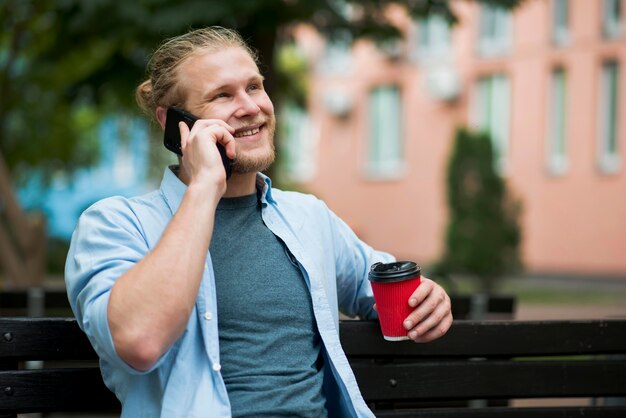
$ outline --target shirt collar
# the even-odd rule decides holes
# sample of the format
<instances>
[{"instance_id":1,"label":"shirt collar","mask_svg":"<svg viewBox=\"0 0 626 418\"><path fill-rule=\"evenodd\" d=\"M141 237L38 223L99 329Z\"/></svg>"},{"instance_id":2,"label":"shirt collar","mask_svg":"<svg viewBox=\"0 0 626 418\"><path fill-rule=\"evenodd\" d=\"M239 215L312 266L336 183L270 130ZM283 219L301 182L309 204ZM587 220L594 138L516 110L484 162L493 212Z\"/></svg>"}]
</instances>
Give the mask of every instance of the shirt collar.
<instances>
[{"instance_id":1,"label":"shirt collar","mask_svg":"<svg viewBox=\"0 0 626 418\"><path fill-rule=\"evenodd\" d=\"M178 170L178 165L173 165L166 167L161 183L160 189L173 215L177 211L187 188L187 187L175 174ZM276 204L276 202L272 196L272 183L269 177L261 173L257 173L256 183L259 190L261 190L261 202L264 206L268 204Z\"/></svg>"},{"instance_id":2,"label":"shirt collar","mask_svg":"<svg viewBox=\"0 0 626 418\"><path fill-rule=\"evenodd\" d=\"M257 189L261 191L261 204L266 205L269 203L274 204L278 203L273 199L272 192L272 184L271 179L267 176L259 172L256 179Z\"/></svg>"}]
</instances>

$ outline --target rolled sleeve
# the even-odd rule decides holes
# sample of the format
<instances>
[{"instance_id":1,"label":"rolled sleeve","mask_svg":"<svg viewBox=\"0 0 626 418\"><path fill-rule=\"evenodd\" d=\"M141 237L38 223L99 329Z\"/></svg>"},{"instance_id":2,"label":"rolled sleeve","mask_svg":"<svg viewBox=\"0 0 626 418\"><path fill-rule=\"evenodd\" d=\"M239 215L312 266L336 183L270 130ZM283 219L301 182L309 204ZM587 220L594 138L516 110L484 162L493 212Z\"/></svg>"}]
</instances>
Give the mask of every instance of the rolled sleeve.
<instances>
[{"instance_id":1,"label":"rolled sleeve","mask_svg":"<svg viewBox=\"0 0 626 418\"><path fill-rule=\"evenodd\" d=\"M368 275L371 265L377 262L389 262L394 260L393 256L385 252L377 251L359 239L347 224L327 208L328 211L333 238L337 279L338 301L340 309L343 313L351 317L358 316L364 319L377 319L377 313L373 308L374 300L371 286L368 279Z\"/></svg>"},{"instance_id":2,"label":"rolled sleeve","mask_svg":"<svg viewBox=\"0 0 626 418\"><path fill-rule=\"evenodd\" d=\"M148 245L142 235L140 225L126 200L122 198L109 198L91 207L81 215L73 235L66 263L65 278L69 301L80 327L84 331L101 360L132 374L148 373L158 366L159 362L146 372L141 372L133 368L120 358L115 349L108 321L108 304L112 288L118 278L140 261L149 251Z\"/></svg>"}]
</instances>

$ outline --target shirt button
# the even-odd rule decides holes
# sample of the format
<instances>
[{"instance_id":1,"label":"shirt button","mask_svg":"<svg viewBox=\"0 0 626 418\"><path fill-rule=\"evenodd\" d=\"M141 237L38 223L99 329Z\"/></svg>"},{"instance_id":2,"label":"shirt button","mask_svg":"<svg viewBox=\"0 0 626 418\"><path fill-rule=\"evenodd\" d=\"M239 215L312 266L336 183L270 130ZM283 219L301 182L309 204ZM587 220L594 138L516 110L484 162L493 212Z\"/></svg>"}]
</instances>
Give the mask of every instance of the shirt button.
<instances>
[{"instance_id":1,"label":"shirt button","mask_svg":"<svg viewBox=\"0 0 626 418\"><path fill-rule=\"evenodd\" d=\"M212 318L212 316L210 312L206 312L204 315L204 319L207 320L211 320Z\"/></svg>"},{"instance_id":2,"label":"shirt button","mask_svg":"<svg viewBox=\"0 0 626 418\"><path fill-rule=\"evenodd\" d=\"M220 364L216 362L217 363L213 363L212 368L215 372L219 372L221 370L221 366Z\"/></svg>"}]
</instances>

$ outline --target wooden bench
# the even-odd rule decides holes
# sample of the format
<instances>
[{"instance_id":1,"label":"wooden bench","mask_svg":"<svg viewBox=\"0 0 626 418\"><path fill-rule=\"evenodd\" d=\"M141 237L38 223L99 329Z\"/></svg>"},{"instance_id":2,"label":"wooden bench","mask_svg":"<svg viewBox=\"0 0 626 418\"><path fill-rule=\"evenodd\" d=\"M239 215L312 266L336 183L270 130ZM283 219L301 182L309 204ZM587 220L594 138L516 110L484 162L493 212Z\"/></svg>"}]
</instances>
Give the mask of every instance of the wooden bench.
<instances>
[{"instance_id":1,"label":"wooden bench","mask_svg":"<svg viewBox=\"0 0 626 418\"><path fill-rule=\"evenodd\" d=\"M410 342L387 342L383 340L377 322L343 321L341 325L341 341L352 365L364 398L379 417L626 417L626 405L610 406L607 397L626 397L626 320L563 321L457 321L445 337L428 344L417 344ZM65 318L0 318L0 416L14 417L19 413L63 411L82 411L91 416L104 411L119 412L119 403L103 384L93 350L73 319ZM527 398L581 398L585 406L568 406L555 400L550 407L520 407L510 404L509 400ZM27 369L25 361L44 361L42 369ZM495 399L500 406L485 406Z\"/></svg>"},{"instance_id":2,"label":"wooden bench","mask_svg":"<svg viewBox=\"0 0 626 418\"><path fill-rule=\"evenodd\" d=\"M0 289L0 316L65 316L72 315L65 287L57 286L52 288L48 287L13 289ZM479 319L513 319L516 307L515 297L510 295L492 295L481 300L471 296L458 294L450 294L452 305L452 312L455 319L470 319L472 312L476 310L477 301L482 302L485 306L479 308L485 312L485 318Z\"/></svg>"}]
</instances>

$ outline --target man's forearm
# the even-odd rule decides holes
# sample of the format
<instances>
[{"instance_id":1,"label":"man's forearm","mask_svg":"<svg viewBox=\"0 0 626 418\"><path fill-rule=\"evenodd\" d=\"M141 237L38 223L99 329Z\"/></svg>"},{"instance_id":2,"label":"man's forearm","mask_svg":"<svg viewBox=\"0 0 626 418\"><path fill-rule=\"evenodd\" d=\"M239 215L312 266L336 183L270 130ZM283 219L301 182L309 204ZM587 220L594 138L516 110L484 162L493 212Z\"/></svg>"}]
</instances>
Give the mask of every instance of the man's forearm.
<instances>
[{"instance_id":1,"label":"man's forearm","mask_svg":"<svg viewBox=\"0 0 626 418\"><path fill-rule=\"evenodd\" d=\"M217 193L207 193L205 189L189 187L178 210L165 230L159 242L151 252L135 266L119 278L112 289L108 307L108 321L117 353L125 361L137 370L148 370L183 332L195 303L212 234L215 209L218 200Z\"/></svg>"}]
</instances>

